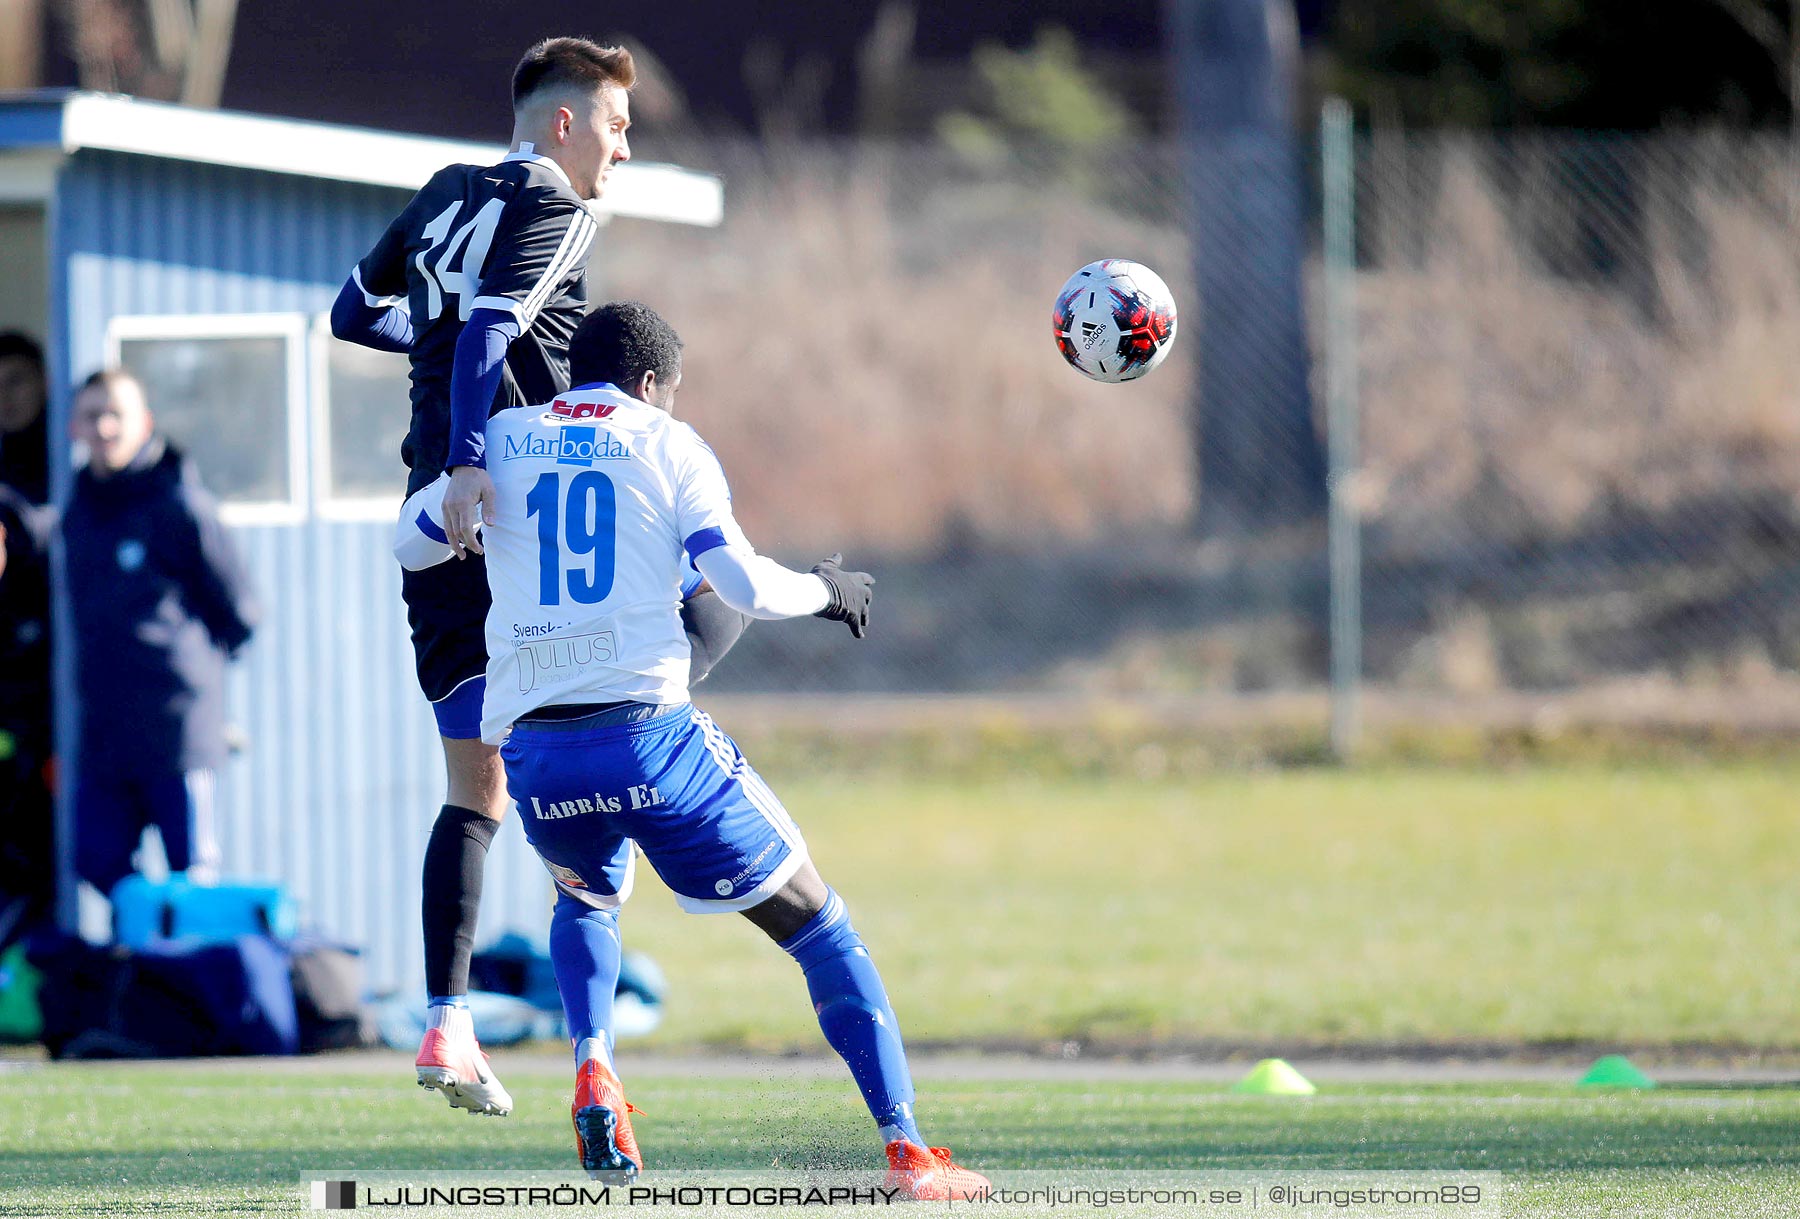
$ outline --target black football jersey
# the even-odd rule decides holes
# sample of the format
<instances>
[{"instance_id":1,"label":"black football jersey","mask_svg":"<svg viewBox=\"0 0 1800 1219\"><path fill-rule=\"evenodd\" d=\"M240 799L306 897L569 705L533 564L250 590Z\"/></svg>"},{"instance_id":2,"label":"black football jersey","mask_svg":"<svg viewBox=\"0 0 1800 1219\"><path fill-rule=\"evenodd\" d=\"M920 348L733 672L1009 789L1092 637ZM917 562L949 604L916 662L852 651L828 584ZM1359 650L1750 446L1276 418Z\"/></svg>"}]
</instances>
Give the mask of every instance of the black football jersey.
<instances>
[{"instance_id":1,"label":"black football jersey","mask_svg":"<svg viewBox=\"0 0 1800 1219\"><path fill-rule=\"evenodd\" d=\"M356 268L359 282L371 305L407 300L415 333L411 355L411 425L401 453L410 470L409 495L441 474L449 447L451 374L455 348L465 321L477 307L511 312L523 331L508 349L500 387L490 411L549 401L569 387L567 344L587 309L586 262L599 225L556 164L545 158L520 150L493 166L452 165L441 170L418 192Z\"/></svg>"}]
</instances>

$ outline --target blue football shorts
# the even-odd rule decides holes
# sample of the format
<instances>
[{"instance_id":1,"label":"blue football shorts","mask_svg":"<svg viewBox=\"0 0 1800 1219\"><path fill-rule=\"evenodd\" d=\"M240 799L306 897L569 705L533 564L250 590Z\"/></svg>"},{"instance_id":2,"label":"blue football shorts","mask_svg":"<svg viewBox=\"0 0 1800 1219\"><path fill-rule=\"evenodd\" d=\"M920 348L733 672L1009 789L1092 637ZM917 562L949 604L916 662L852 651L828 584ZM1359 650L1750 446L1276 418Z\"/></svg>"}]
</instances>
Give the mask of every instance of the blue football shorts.
<instances>
[{"instance_id":1,"label":"blue football shorts","mask_svg":"<svg viewBox=\"0 0 1800 1219\"><path fill-rule=\"evenodd\" d=\"M471 740L480 739L485 691L485 672L466 679L459 684L445 697L431 702L431 707L441 736L452 739Z\"/></svg>"},{"instance_id":2,"label":"blue football shorts","mask_svg":"<svg viewBox=\"0 0 1800 1219\"><path fill-rule=\"evenodd\" d=\"M703 712L684 702L633 723L518 723L501 750L510 794L516 800L525 834L562 891L598 909L617 908L631 893L635 841L684 909L696 913L733 912L753 908L782 887L808 858L799 828L730 738Z\"/></svg>"}]
</instances>

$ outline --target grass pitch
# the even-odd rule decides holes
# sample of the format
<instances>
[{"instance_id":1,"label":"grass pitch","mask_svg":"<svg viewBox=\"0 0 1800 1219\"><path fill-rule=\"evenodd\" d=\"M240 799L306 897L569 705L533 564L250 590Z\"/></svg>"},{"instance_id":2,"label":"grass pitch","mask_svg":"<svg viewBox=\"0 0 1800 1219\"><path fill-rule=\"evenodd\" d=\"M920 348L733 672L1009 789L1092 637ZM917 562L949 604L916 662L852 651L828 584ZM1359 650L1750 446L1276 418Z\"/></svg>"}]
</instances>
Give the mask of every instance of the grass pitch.
<instances>
[{"instance_id":1,"label":"grass pitch","mask_svg":"<svg viewBox=\"0 0 1800 1219\"><path fill-rule=\"evenodd\" d=\"M1299 771L1143 781L1094 779L949 781L888 776L774 780L881 964L909 1040L1169 1044L1210 1038L1266 1045L1590 1041L1613 1045L1688 1045L1698 1054L1795 1048L1800 909L1792 890L1794 765L1741 762L1651 770L1598 769ZM1640 1094L1583 1094L1566 1085L1433 1083L1327 1086L1313 1099L1240 1098L1219 1082L1067 1076L976 1081L946 1064L920 1071L925 1133L986 1171L1232 1172L1268 1187L1282 1171L1492 1173L1503 1189L1465 1214L1791 1216L1800 1198L1800 1088L1672 1089ZM567 1072L501 1054L499 1063L519 1106L507 1120L466 1119L411 1086L407 1057L193 1064L40 1066L0 1072L0 1215L214 1215L309 1211L302 1173L571 1171ZM632 1069L642 1044L620 1047L652 1170L873 1166L878 1151L847 1078L796 1078L779 1066L676 1072ZM627 943L653 953L671 977L667 1023L652 1044L820 1048L798 970L741 919L683 917L645 869L624 922ZM1419 1208L1286 1208L1297 1214L1424 1214Z\"/></svg>"},{"instance_id":2,"label":"grass pitch","mask_svg":"<svg viewBox=\"0 0 1800 1219\"><path fill-rule=\"evenodd\" d=\"M1608 1047L1687 1045L1800 1049L1800 908L1792 873L1800 838L1792 813L1800 766L1733 761L1656 769L1581 768L1302 770L1171 779L945 780L888 775L822 779L770 775L880 963L906 1034L915 1042L1152 1044L1220 1040L1288 1053L1297 1045L1593 1042ZM662 1044L817 1048L818 1034L793 963L738 918L683 916L648 868L621 922L626 943L663 963L672 984Z\"/></svg>"},{"instance_id":3,"label":"grass pitch","mask_svg":"<svg viewBox=\"0 0 1800 1219\"><path fill-rule=\"evenodd\" d=\"M1488 1173L1489 1202L1453 1210L1466 1215L1624 1216L1629 1215L1768 1216L1791 1214L1800 1188L1800 1089L1771 1088L1586 1095L1562 1085L1327 1085L1312 1099L1243 1097L1219 1083L1052 1078L1048 1080L959 1080L951 1063L921 1071L921 1114L929 1138L953 1145L964 1162L993 1172L1181 1169L1270 1186L1288 1172L1378 1174L1420 1169L1448 1179ZM571 1172L566 1070L514 1059L506 1075L519 1107L507 1120L467 1118L412 1087L403 1055L289 1063L91 1064L33 1067L0 1075L0 1214L49 1216L258 1214L310 1211L303 1173ZM766 1070L627 1075L634 1100L650 1113L636 1122L652 1170L867 1166L878 1158L874 1140L847 1079L794 1077L772 1062ZM1417 1214L1437 1211L1327 1206L1294 1214ZM1240 1207L1145 1208L1127 1214L1243 1214ZM441 1208L407 1213L494 1213ZM1010 1216L1051 1212L1008 1207Z\"/></svg>"}]
</instances>

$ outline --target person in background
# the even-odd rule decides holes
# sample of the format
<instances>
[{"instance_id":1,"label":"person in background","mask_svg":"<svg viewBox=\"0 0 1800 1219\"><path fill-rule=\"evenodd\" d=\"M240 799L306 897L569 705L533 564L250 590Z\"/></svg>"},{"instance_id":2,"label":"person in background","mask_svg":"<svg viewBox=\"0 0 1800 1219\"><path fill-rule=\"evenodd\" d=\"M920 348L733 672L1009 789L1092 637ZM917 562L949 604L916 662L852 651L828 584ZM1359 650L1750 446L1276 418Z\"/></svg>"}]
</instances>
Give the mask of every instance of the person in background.
<instances>
[{"instance_id":1,"label":"person in background","mask_svg":"<svg viewBox=\"0 0 1800 1219\"><path fill-rule=\"evenodd\" d=\"M132 870L132 857L145 827L157 826L171 870L206 877L219 863L211 809L215 772L225 758L224 665L250 639L257 613L240 560L192 463L157 433L141 382L125 371L106 369L83 382L72 407L71 434L88 452L62 521L80 706L79 743L73 758L77 873L105 895Z\"/></svg>"},{"instance_id":2,"label":"person in background","mask_svg":"<svg viewBox=\"0 0 1800 1219\"><path fill-rule=\"evenodd\" d=\"M40 344L21 332L0 332L0 948L27 932L53 911L55 884L51 747L53 718L51 713L47 531L51 520L43 507L49 496L45 363Z\"/></svg>"},{"instance_id":3,"label":"person in background","mask_svg":"<svg viewBox=\"0 0 1800 1219\"><path fill-rule=\"evenodd\" d=\"M20 332L0 332L0 482L9 485L31 505L44 505L49 497L46 376L42 349L35 341Z\"/></svg>"},{"instance_id":4,"label":"person in background","mask_svg":"<svg viewBox=\"0 0 1800 1219\"><path fill-rule=\"evenodd\" d=\"M48 514L12 488L0 482L0 950L53 915L56 875L51 767L49 576L47 549Z\"/></svg>"}]
</instances>

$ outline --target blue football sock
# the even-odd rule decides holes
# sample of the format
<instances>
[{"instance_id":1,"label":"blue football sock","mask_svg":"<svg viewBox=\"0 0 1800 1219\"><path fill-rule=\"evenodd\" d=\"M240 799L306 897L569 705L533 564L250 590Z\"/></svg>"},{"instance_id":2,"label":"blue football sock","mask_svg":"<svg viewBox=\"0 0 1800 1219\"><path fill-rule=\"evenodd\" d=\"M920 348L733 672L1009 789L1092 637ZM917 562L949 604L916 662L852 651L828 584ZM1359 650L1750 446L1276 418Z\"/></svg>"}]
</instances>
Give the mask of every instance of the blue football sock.
<instances>
[{"instance_id":1,"label":"blue football sock","mask_svg":"<svg viewBox=\"0 0 1800 1219\"><path fill-rule=\"evenodd\" d=\"M838 895L829 890L826 904L804 928L779 945L802 966L820 1026L828 1043L845 1060L886 1143L898 1137L923 1146L912 1112L914 1091L898 1024L877 970Z\"/></svg>"},{"instance_id":2,"label":"blue football sock","mask_svg":"<svg viewBox=\"0 0 1800 1219\"><path fill-rule=\"evenodd\" d=\"M549 949L570 1035L579 1058L585 1055L582 1043L596 1040L605 1051L605 1059L611 1067L614 999L620 970L621 950L617 910L599 910L560 892L551 922Z\"/></svg>"}]
</instances>

